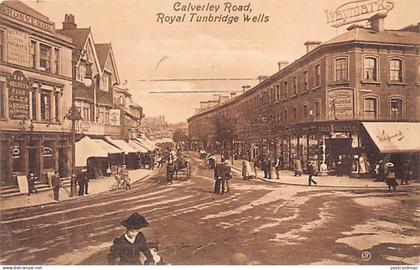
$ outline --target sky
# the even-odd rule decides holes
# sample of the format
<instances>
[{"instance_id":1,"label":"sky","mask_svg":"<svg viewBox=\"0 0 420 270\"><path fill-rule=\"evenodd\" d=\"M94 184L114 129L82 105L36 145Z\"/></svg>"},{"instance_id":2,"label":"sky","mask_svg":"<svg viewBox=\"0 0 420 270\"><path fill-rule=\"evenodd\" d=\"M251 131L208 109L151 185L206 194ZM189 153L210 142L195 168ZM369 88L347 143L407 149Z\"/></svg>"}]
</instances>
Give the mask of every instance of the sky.
<instances>
[{"instance_id":1,"label":"sky","mask_svg":"<svg viewBox=\"0 0 420 270\"><path fill-rule=\"evenodd\" d=\"M154 116L163 115L169 123L184 121L192 116L200 101L212 99L215 93L149 93L167 91L228 91L221 94L227 94L231 91L241 91L243 85L255 86L258 82L257 77L261 75L273 75L278 69L277 62L284 60L292 62L305 54L305 41L319 41L324 42L346 31L346 26L335 28L328 24L325 10L332 10L349 1L339 0L207 0L181 0L177 1L155 0L28 0L23 2L50 18L60 29L65 13L74 14L78 27L91 27L95 43L111 42L121 82L127 80L129 89L135 101L143 107L146 116ZM420 0L392 0L394 7L389 13L384 26L389 29L397 29L420 21ZM190 12L208 16L238 16L238 22L230 24L222 22L190 22ZM185 11L175 9L187 7L214 5L221 5L218 11ZM185 21L171 23L158 21L158 16L181 16L186 13ZM244 22L243 15L256 16L256 22ZM237 80L179 80L182 79L207 79L233 78ZM232 4L231 13L226 9L225 3ZM163 79L176 79L177 81L160 81ZM244 9L234 11L233 7ZM387 2L391 0L375 0ZM165 17L169 22L171 17Z\"/></svg>"}]
</instances>

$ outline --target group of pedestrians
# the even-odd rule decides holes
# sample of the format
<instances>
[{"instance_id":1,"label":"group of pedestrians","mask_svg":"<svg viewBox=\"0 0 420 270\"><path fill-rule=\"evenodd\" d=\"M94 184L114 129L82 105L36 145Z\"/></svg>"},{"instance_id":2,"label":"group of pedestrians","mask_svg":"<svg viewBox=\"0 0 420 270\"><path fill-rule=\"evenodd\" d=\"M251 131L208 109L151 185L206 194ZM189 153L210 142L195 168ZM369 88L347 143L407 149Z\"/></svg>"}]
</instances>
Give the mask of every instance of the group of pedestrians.
<instances>
[{"instance_id":1,"label":"group of pedestrians","mask_svg":"<svg viewBox=\"0 0 420 270\"><path fill-rule=\"evenodd\" d=\"M214 172L215 185L214 186L214 193L218 194L222 194L226 193L230 191L230 187L229 182L232 177L231 170L230 166L225 161L223 157L222 158L221 163L218 163L215 165Z\"/></svg>"},{"instance_id":2,"label":"group of pedestrians","mask_svg":"<svg viewBox=\"0 0 420 270\"><path fill-rule=\"evenodd\" d=\"M78 196L83 196L84 194L88 194L89 179L87 171L87 169L83 169L79 171L76 176L76 183L78 184L79 188L78 192Z\"/></svg>"}]
</instances>

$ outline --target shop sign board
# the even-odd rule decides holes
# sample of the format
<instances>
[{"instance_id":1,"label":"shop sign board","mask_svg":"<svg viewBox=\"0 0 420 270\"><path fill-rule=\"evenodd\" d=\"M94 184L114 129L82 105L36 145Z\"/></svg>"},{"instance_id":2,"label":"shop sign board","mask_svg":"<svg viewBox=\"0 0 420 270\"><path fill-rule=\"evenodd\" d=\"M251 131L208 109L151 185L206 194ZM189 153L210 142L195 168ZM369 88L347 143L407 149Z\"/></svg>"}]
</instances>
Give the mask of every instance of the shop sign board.
<instances>
[{"instance_id":1,"label":"shop sign board","mask_svg":"<svg viewBox=\"0 0 420 270\"><path fill-rule=\"evenodd\" d=\"M42 20L33 16L24 13L9 7L2 3L1 5L0 3L0 13L14 19L27 24L35 27L49 32L53 32L55 31L55 27L54 23Z\"/></svg>"},{"instance_id":2,"label":"shop sign board","mask_svg":"<svg viewBox=\"0 0 420 270\"><path fill-rule=\"evenodd\" d=\"M120 110L118 109L110 109L109 112L110 112L109 121L110 125L119 126L120 124Z\"/></svg>"},{"instance_id":3,"label":"shop sign board","mask_svg":"<svg viewBox=\"0 0 420 270\"><path fill-rule=\"evenodd\" d=\"M326 17L327 23L336 28L342 26L366 20L375 15L380 13L383 14L388 14L389 11L393 9L395 5L392 1L386 0L357 0L353 1L350 1L339 6L338 8L330 10L325 10Z\"/></svg>"},{"instance_id":4,"label":"shop sign board","mask_svg":"<svg viewBox=\"0 0 420 270\"><path fill-rule=\"evenodd\" d=\"M352 88L338 88L329 90L327 95L328 107L328 118L333 120L344 119L354 119L354 92Z\"/></svg>"},{"instance_id":5,"label":"shop sign board","mask_svg":"<svg viewBox=\"0 0 420 270\"><path fill-rule=\"evenodd\" d=\"M14 29L8 28L7 31L7 62L13 64L28 67L30 66L30 40L29 35L23 32Z\"/></svg>"},{"instance_id":6,"label":"shop sign board","mask_svg":"<svg viewBox=\"0 0 420 270\"><path fill-rule=\"evenodd\" d=\"M30 82L24 75L22 71L16 70L8 79L7 84L8 90L9 96L8 94L9 104L9 115L11 119L24 119L29 117L29 98Z\"/></svg>"}]
</instances>

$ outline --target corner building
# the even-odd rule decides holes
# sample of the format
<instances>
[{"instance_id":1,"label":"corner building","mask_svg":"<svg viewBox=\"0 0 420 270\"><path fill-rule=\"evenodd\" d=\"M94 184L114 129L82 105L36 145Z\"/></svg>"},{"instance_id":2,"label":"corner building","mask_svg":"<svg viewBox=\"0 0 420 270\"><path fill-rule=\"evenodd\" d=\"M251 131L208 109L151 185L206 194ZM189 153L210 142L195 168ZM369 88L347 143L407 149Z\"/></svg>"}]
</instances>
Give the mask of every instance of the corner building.
<instances>
[{"instance_id":1,"label":"corner building","mask_svg":"<svg viewBox=\"0 0 420 270\"><path fill-rule=\"evenodd\" d=\"M217 135L215 131L215 119L223 119L229 123L233 130L231 151L238 157L256 157L263 154L282 158L283 168L291 168L295 158L303 160L305 170L309 161L315 162L320 170L322 164L327 165L327 171L334 171L339 156L343 157L345 173L355 176L362 176L372 174L376 163L381 159L391 160L399 167L403 160L411 160L414 168L414 175L418 177L420 145L417 135L420 131L420 59L419 54L420 24L409 26L399 30L387 30L383 28L384 16L376 15L370 19L372 27L368 28L355 25L349 27L347 32L323 43L310 41L305 43L307 50L306 54L289 65L283 62L279 62L279 71L246 92L218 106L192 116L188 120L190 137L192 145L213 151Z\"/></svg>"},{"instance_id":2,"label":"corner building","mask_svg":"<svg viewBox=\"0 0 420 270\"><path fill-rule=\"evenodd\" d=\"M71 62L73 45L71 39L56 33L54 24L49 18L18 1L3 1L0 5L0 182L1 186L16 185L19 176L26 176L29 171L34 171L41 181L46 181L45 175L57 169L62 176L68 176L71 164L71 145L70 140L71 123L64 117L71 105L71 79L72 73Z\"/></svg>"}]
</instances>

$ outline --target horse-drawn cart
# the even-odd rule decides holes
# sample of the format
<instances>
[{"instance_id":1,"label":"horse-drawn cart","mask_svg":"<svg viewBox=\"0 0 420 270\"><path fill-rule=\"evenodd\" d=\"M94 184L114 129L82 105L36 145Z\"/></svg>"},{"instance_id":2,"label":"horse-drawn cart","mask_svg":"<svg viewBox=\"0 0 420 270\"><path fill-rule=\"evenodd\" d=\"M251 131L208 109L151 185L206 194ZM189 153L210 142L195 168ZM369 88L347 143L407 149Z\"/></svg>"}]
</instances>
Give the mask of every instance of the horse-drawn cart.
<instances>
[{"instance_id":1,"label":"horse-drawn cart","mask_svg":"<svg viewBox=\"0 0 420 270\"><path fill-rule=\"evenodd\" d=\"M178 159L175 163L175 179L178 179L178 175L181 175L182 179L189 180L191 177L191 167L190 162L186 159Z\"/></svg>"}]
</instances>

